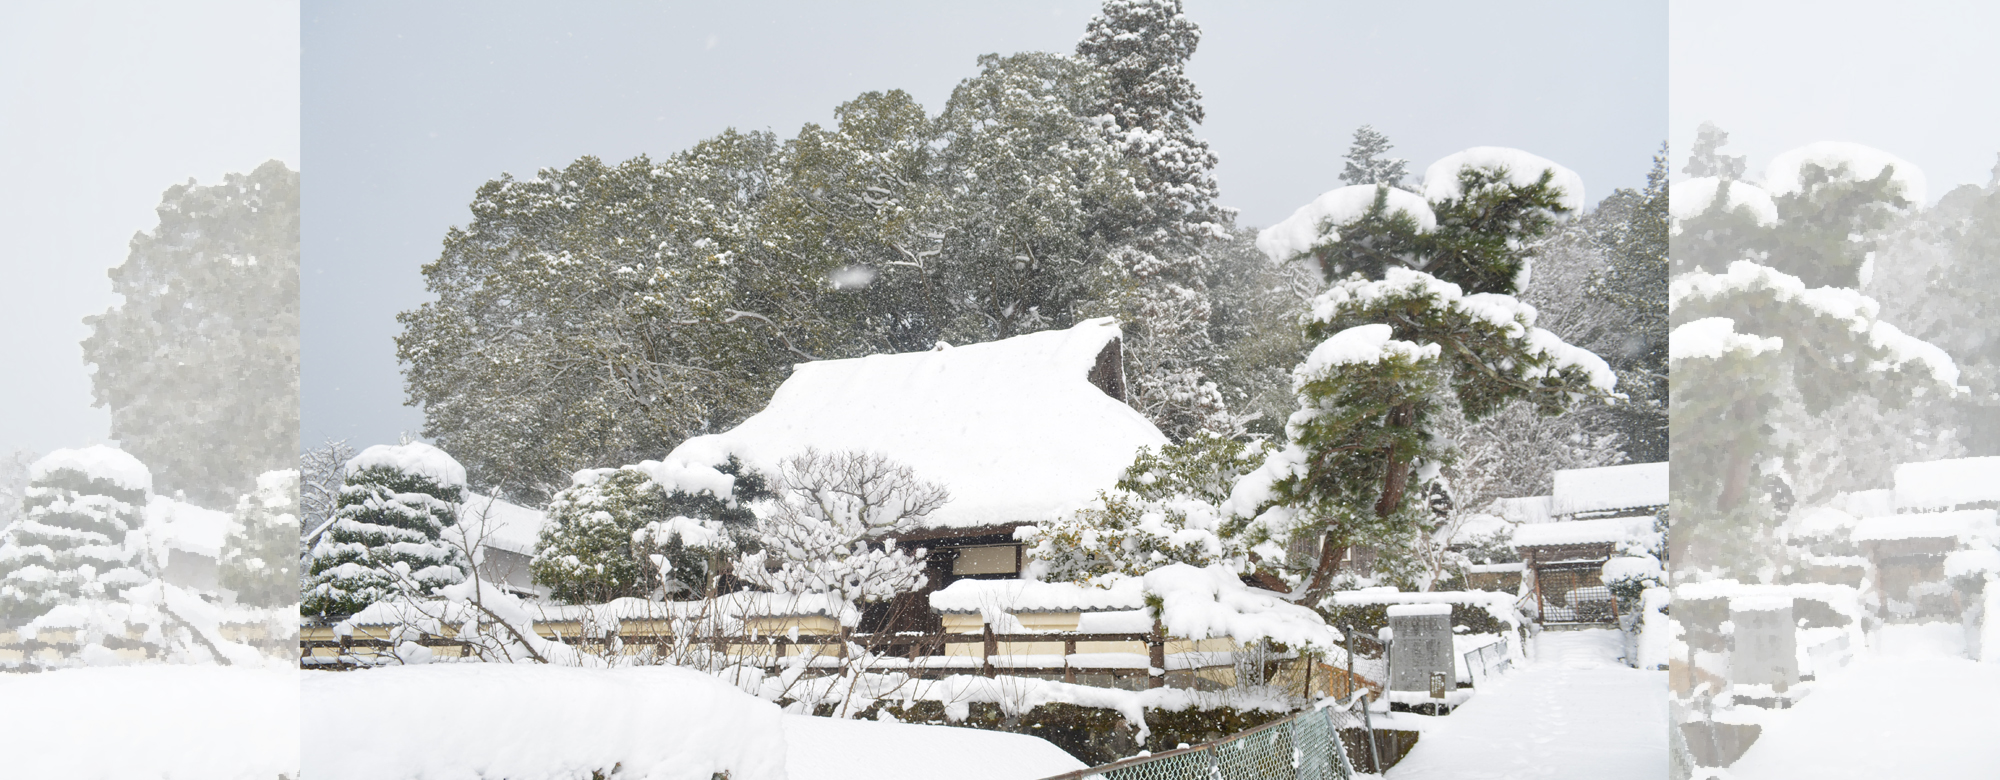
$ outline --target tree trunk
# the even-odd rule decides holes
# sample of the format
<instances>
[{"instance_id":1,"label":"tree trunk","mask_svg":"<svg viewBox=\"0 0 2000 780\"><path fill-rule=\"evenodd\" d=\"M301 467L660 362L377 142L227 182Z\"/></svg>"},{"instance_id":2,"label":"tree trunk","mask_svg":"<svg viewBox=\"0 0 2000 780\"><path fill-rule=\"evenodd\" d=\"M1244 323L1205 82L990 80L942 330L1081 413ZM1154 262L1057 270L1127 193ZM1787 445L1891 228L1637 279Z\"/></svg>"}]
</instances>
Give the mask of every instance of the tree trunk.
<instances>
[{"instance_id":1,"label":"tree trunk","mask_svg":"<svg viewBox=\"0 0 2000 780\"><path fill-rule=\"evenodd\" d=\"M1726 455L1727 461L1723 489L1717 499L1717 509L1726 511L1741 505L1748 497L1752 473L1755 465L1752 461L1753 453L1739 441L1731 447ZM1733 424L1744 424L1751 419L1752 405L1748 399L1736 402Z\"/></svg>"},{"instance_id":2,"label":"tree trunk","mask_svg":"<svg viewBox=\"0 0 2000 780\"><path fill-rule=\"evenodd\" d=\"M1408 487L1408 476L1411 453L1403 451L1393 444L1389 450L1383 491L1375 507L1377 517L1386 517L1399 505ZM1412 403L1404 403L1392 409L1388 416L1388 423L1393 428L1407 428L1413 422L1414 410Z\"/></svg>"}]
</instances>

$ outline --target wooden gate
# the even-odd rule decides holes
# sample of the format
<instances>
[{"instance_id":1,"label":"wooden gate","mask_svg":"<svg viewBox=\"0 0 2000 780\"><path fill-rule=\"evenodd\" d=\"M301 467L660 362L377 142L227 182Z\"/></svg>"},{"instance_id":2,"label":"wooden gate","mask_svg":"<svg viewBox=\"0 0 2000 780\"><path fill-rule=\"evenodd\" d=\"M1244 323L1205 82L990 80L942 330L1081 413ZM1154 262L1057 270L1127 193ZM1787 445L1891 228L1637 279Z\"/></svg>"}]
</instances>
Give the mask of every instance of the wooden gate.
<instances>
[{"instance_id":1,"label":"wooden gate","mask_svg":"<svg viewBox=\"0 0 2000 780\"><path fill-rule=\"evenodd\" d=\"M1615 624L1618 614L1615 598L1601 580L1601 563L1542 565L1535 568L1536 596L1542 624L1596 623Z\"/></svg>"}]
</instances>

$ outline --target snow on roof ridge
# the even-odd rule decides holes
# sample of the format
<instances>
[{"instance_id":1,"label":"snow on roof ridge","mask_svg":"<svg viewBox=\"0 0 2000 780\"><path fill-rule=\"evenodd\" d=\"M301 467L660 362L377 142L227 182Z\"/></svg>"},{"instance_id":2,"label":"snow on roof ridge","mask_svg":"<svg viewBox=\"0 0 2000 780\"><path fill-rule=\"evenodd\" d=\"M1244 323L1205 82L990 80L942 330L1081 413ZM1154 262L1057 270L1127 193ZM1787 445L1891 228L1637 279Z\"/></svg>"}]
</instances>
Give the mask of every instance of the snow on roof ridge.
<instances>
[{"instance_id":1,"label":"snow on roof ridge","mask_svg":"<svg viewBox=\"0 0 2000 780\"><path fill-rule=\"evenodd\" d=\"M1982 456L1898 464L1894 473L1894 503L1898 510L1936 510L1954 506L2000 500L2000 456Z\"/></svg>"},{"instance_id":2,"label":"snow on roof ridge","mask_svg":"<svg viewBox=\"0 0 2000 780\"><path fill-rule=\"evenodd\" d=\"M1633 463L1583 469L1569 469L1556 471L1553 477L1554 492L1551 509L1558 515L1600 511L1652 507L1668 504L1668 481L1669 463L1663 462Z\"/></svg>"},{"instance_id":3,"label":"snow on roof ridge","mask_svg":"<svg viewBox=\"0 0 2000 780\"><path fill-rule=\"evenodd\" d=\"M1961 538L2000 530L2000 512L1993 509L1972 509L1951 511L1898 514L1865 518L1855 524L1849 539L1856 542L1869 541L1887 541L1923 538Z\"/></svg>"},{"instance_id":4,"label":"snow on roof ridge","mask_svg":"<svg viewBox=\"0 0 2000 780\"><path fill-rule=\"evenodd\" d=\"M1517 548L1523 547L1606 543L1619 544L1643 540L1646 536L1654 534L1652 516L1638 516L1566 521L1519 526L1511 543Z\"/></svg>"},{"instance_id":5,"label":"snow on roof ridge","mask_svg":"<svg viewBox=\"0 0 2000 780\"><path fill-rule=\"evenodd\" d=\"M825 453L852 450L876 452L911 468L919 478L943 484L952 500L929 516L928 527L975 527L1039 521L1093 500L1098 491L1114 486L1141 446L1162 447L1168 439L1139 413L1089 381L1102 351L1122 336L1114 318L1096 318L1074 326L942 350L879 355L799 364L764 409L727 432L688 439L662 461L714 465L734 456L768 474L783 460L811 446Z\"/></svg>"}]
</instances>

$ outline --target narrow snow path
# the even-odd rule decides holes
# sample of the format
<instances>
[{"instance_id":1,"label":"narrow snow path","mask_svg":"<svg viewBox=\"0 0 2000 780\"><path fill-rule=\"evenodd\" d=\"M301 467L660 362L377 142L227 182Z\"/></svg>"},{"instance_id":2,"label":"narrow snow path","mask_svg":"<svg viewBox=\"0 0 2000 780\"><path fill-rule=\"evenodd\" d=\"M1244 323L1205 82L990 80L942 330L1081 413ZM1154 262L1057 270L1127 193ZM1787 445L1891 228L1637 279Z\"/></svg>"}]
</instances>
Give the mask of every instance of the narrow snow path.
<instances>
[{"instance_id":1,"label":"narrow snow path","mask_svg":"<svg viewBox=\"0 0 2000 780\"><path fill-rule=\"evenodd\" d=\"M1886 652L1878 647L1860 655L1847 667L1831 674L1791 710L1771 713L1764 720L1764 734L1730 770L1732 777L1750 780L1793 778L1925 778L1929 780L1991 780L2000 774L2000 717L1993 705L2000 697L2000 665L1980 663L1946 652ZM1880 635L1870 640L1882 644Z\"/></svg>"},{"instance_id":2,"label":"narrow snow path","mask_svg":"<svg viewBox=\"0 0 2000 780\"><path fill-rule=\"evenodd\" d=\"M1666 771L1667 706L1665 672L1632 670L1619 661L1621 638L1615 630L1544 632L1535 641L1534 661L1483 688L1469 702L1447 716L1430 720L1415 748L1386 774L1390 780L1478 780L1484 778L1592 778L1596 780L1658 780Z\"/></svg>"}]
</instances>

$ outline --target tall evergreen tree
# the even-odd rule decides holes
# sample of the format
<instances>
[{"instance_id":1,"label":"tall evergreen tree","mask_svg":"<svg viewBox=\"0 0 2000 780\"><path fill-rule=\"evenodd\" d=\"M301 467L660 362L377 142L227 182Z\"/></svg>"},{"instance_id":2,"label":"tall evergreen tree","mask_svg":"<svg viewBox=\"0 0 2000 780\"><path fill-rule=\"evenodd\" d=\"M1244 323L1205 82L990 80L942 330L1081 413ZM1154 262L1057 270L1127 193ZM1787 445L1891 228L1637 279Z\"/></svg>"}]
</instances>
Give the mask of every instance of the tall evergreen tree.
<instances>
[{"instance_id":1,"label":"tall evergreen tree","mask_svg":"<svg viewBox=\"0 0 2000 780\"><path fill-rule=\"evenodd\" d=\"M1215 155L1193 129L1204 119L1200 93L1184 71L1199 42L1199 28L1183 14L1180 0L1107 0L1077 45L1077 55L1108 75L1108 86L1091 111L1111 117L1110 130L1130 168L1141 197L1139 214L1112 227L1108 235L1121 244L1111 255L1107 273L1112 294L1106 306L1126 324L1125 352L1132 404L1176 440L1201 432L1234 433L1240 430L1216 385L1207 378L1215 352L1207 330L1213 311L1207 283L1209 264L1203 252L1210 243L1226 238L1230 215L1216 205Z\"/></svg>"},{"instance_id":2,"label":"tall evergreen tree","mask_svg":"<svg viewBox=\"0 0 2000 780\"><path fill-rule=\"evenodd\" d=\"M374 603L402 598L425 598L439 587L463 581L472 568L463 551L443 540L444 530L457 524L466 476L463 467L439 449L422 443L371 446L349 463L334 523L312 552L308 588L301 598L303 614L334 616L353 614Z\"/></svg>"},{"instance_id":3,"label":"tall evergreen tree","mask_svg":"<svg viewBox=\"0 0 2000 780\"><path fill-rule=\"evenodd\" d=\"M1407 159L1384 157L1393 146L1387 136L1368 125L1362 125L1356 132L1349 150L1344 157L1344 167L1339 179L1349 185L1384 184L1394 187L1402 187L1407 174Z\"/></svg>"},{"instance_id":4,"label":"tall evergreen tree","mask_svg":"<svg viewBox=\"0 0 2000 780\"><path fill-rule=\"evenodd\" d=\"M1682 170L1692 177L1714 177L1726 180L1740 180L1746 169L1746 157L1727 155L1720 152L1720 148L1728 143L1728 134L1713 123L1704 121L1697 130L1697 136L1691 148L1689 160Z\"/></svg>"},{"instance_id":5,"label":"tall evergreen tree","mask_svg":"<svg viewBox=\"0 0 2000 780\"><path fill-rule=\"evenodd\" d=\"M162 491L183 491L197 504L224 505L248 489L258 473L286 466L298 450L299 228L299 174L272 160L248 174L228 174L220 185L198 186L192 181L167 190L158 209L159 225L153 232L134 235L127 261L109 271L114 291L124 297L121 304L86 320L93 333L83 341L84 360L96 367L91 379L97 405L109 407L112 433L122 446L153 467Z\"/></svg>"},{"instance_id":6,"label":"tall evergreen tree","mask_svg":"<svg viewBox=\"0 0 2000 780\"><path fill-rule=\"evenodd\" d=\"M1328 589L1342 550L1359 542L1389 549L1404 545L1430 521L1430 509L1418 497L1449 454L1439 435L1438 394L1451 392L1464 419L1476 422L1519 400L1546 414L1560 414L1576 399L1608 396L1616 378L1601 359L1536 326L1537 311L1513 298L1535 245L1582 197L1575 175L1548 161L1514 150L1482 148L1451 155L1427 171L1428 202L1398 196L1398 219L1386 220L1391 190L1376 184L1371 205L1321 216L1305 209L1310 224L1274 226L1259 243L1279 262L1379 239L1392 230L1407 248L1374 279L1354 272L1314 299L1305 329L1315 348L1293 372L1298 411L1287 420L1288 443L1239 486L1229 509L1253 520L1246 529L1251 547L1271 542L1263 565L1300 583L1302 602L1315 603ZM1309 560L1290 560L1286 550L1317 549ZM1331 206L1347 201L1336 197L1315 202Z\"/></svg>"}]
</instances>

